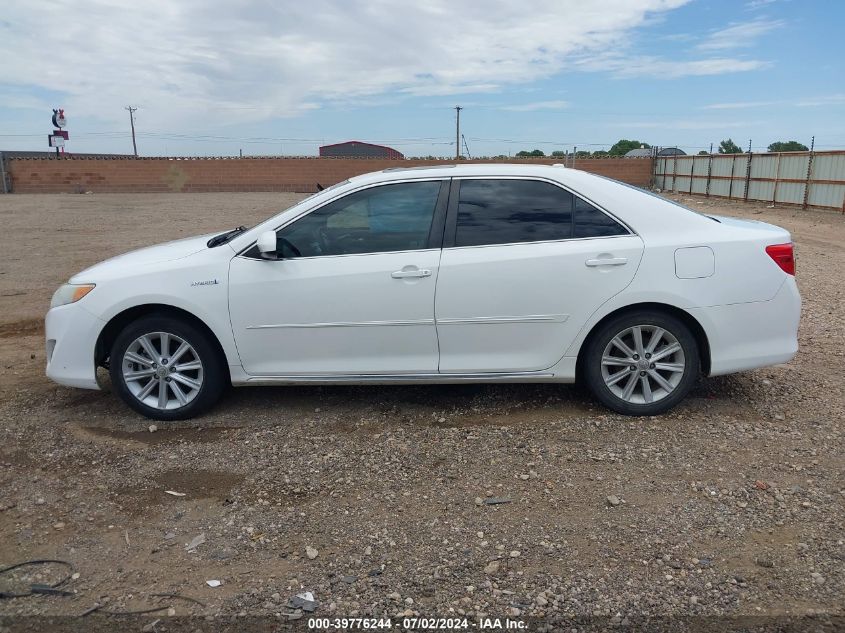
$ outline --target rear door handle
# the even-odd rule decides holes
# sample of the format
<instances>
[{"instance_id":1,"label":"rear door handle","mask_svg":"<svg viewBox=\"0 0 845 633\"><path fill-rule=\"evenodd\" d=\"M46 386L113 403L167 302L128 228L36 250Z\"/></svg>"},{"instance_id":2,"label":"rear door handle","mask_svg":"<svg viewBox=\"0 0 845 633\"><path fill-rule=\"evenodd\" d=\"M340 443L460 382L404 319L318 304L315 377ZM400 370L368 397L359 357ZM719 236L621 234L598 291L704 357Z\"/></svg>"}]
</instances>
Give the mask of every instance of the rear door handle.
<instances>
[{"instance_id":1,"label":"rear door handle","mask_svg":"<svg viewBox=\"0 0 845 633\"><path fill-rule=\"evenodd\" d=\"M590 267L607 266L614 266L625 265L627 262L627 258L621 257L616 258L590 259L585 261L586 266Z\"/></svg>"},{"instance_id":2,"label":"rear door handle","mask_svg":"<svg viewBox=\"0 0 845 633\"><path fill-rule=\"evenodd\" d=\"M391 273L391 277L395 279L415 278L419 278L430 277L432 274L431 270L425 269L414 269L406 270L402 270Z\"/></svg>"}]
</instances>

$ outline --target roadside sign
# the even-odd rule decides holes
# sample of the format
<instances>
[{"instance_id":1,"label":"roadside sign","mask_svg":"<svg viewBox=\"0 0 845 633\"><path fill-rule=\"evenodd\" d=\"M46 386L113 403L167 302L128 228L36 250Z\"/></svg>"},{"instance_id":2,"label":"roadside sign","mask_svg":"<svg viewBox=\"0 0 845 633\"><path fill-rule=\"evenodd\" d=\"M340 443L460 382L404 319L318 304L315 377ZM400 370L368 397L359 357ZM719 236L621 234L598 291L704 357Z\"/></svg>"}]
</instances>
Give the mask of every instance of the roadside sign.
<instances>
[{"instance_id":1,"label":"roadside sign","mask_svg":"<svg viewBox=\"0 0 845 633\"><path fill-rule=\"evenodd\" d=\"M56 155L59 156L64 153L65 142L69 139L69 133L63 129L67 124L65 114L63 109L52 109L53 114L51 120L54 127L52 134L48 134L48 146L56 149Z\"/></svg>"},{"instance_id":2,"label":"roadside sign","mask_svg":"<svg viewBox=\"0 0 845 633\"><path fill-rule=\"evenodd\" d=\"M66 127L66 119L63 109L54 109L52 119L54 126L59 128Z\"/></svg>"}]
</instances>

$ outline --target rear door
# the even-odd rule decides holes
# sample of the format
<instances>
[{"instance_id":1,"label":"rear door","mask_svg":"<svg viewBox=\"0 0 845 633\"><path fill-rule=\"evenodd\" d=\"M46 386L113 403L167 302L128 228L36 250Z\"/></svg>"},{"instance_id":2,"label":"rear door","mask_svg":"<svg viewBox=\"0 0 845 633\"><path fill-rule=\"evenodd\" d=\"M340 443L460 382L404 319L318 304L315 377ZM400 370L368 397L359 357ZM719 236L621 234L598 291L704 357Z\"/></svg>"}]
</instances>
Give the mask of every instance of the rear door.
<instances>
[{"instance_id":1,"label":"rear door","mask_svg":"<svg viewBox=\"0 0 845 633\"><path fill-rule=\"evenodd\" d=\"M440 373L470 373L540 371L557 364L590 315L603 303L626 287L632 281L644 248L641 239L609 215L555 183L543 180L512 178L469 178L453 180L435 301L435 314L440 351Z\"/></svg>"}]
</instances>

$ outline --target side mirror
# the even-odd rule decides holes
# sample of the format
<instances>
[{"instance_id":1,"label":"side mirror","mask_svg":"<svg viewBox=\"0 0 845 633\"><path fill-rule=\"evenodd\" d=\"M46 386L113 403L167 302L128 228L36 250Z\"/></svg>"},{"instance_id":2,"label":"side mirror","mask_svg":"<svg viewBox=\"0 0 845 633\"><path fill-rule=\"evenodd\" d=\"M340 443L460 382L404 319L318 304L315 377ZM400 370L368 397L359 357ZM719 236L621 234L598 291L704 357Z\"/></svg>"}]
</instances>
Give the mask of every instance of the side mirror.
<instances>
[{"instance_id":1,"label":"side mirror","mask_svg":"<svg viewBox=\"0 0 845 633\"><path fill-rule=\"evenodd\" d=\"M257 240L256 245L262 256L267 259L276 259L277 247L277 240L276 231L271 230L261 233Z\"/></svg>"}]
</instances>

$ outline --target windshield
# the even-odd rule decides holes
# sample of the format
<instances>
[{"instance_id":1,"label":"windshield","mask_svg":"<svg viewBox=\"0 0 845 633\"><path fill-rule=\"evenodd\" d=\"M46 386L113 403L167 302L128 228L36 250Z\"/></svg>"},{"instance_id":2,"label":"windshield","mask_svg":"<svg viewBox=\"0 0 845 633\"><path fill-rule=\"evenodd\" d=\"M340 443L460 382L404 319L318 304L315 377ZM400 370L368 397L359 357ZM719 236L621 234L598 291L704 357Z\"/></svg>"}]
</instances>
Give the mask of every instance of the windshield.
<instances>
[{"instance_id":1,"label":"windshield","mask_svg":"<svg viewBox=\"0 0 845 633\"><path fill-rule=\"evenodd\" d=\"M280 211L280 213L284 213L301 206L305 204L316 197L327 194L350 183L350 179L347 179L324 188L317 182L317 186L319 190L305 197L294 204ZM208 247L212 248L229 242L248 228L241 226L240 227L213 237L207 243ZM274 218L268 218L268 222L278 216L274 216ZM279 227L271 227L275 229Z\"/></svg>"},{"instance_id":2,"label":"windshield","mask_svg":"<svg viewBox=\"0 0 845 633\"><path fill-rule=\"evenodd\" d=\"M213 237L207 242L207 247L212 248L217 247L230 241L238 235L248 230L246 226L238 226L238 227L220 234ZM293 208L315 197L332 191L351 182L347 179L324 188L318 183L318 191L304 198L288 209Z\"/></svg>"}]
</instances>

